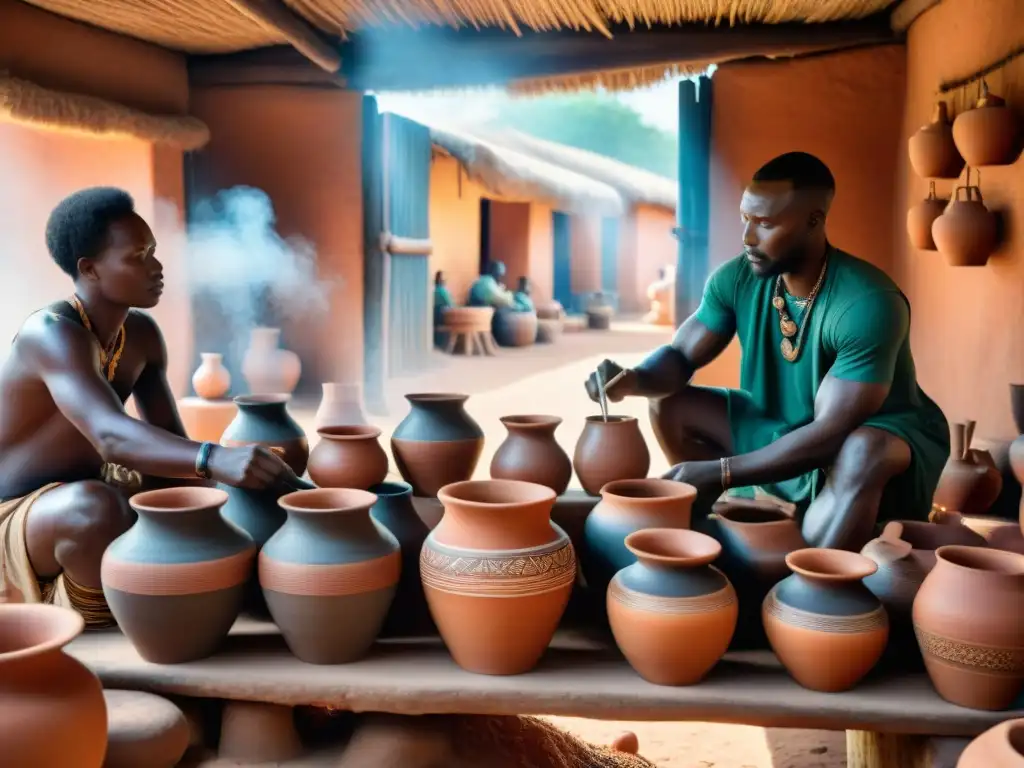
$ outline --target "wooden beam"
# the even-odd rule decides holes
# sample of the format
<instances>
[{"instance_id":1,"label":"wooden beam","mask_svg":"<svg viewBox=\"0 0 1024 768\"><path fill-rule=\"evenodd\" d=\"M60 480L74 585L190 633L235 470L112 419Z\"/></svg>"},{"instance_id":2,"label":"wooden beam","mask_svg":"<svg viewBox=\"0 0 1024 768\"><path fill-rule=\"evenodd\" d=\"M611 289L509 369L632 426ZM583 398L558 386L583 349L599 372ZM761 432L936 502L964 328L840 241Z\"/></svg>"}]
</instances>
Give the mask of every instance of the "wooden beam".
<instances>
[{"instance_id":1,"label":"wooden beam","mask_svg":"<svg viewBox=\"0 0 1024 768\"><path fill-rule=\"evenodd\" d=\"M383 232L380 238L380 249L392 254L429 256L433 251L433 245L431 239L415 238L398 236L388 232Z\"/></svg>"},{"instance_id":2,"label":"wooden beam","mask_svg":"<svg viewBox=\"0 0 1024 768\"><path fill-rule=\"evenodd\" d=\"M917 18L926 11L939 4L942 0L902 0L892 12L890 18L890 25L893 31L899 33L905 33Z\"/></svg>"},{"instance_id":3,"label":"wooden beam","mask_svg":"<svg viewBox=\"0 0 1024 768\"><path fill-rule=\"evenodd\" d=\"M229 54L195 55L188 57L189 87L220 87L262 85L281 85L330 89L340 89L345 87L345 79L338 74L328 72L315 65L292 47L283 45Z\"/></svg>"},{"instance_id":4,"label":"wooden beam","mask_svg":"<svg viewBox=\"0 0 1024 768\"><path fill-rule=\"evenodd\" d=\"M333 73L341 68L341 56L336 48L321 38L319 32L303 18L292 11L279 0L224 0L241 14L280 34L297 50L324 70Z\"/></svg>"}]
</instances>

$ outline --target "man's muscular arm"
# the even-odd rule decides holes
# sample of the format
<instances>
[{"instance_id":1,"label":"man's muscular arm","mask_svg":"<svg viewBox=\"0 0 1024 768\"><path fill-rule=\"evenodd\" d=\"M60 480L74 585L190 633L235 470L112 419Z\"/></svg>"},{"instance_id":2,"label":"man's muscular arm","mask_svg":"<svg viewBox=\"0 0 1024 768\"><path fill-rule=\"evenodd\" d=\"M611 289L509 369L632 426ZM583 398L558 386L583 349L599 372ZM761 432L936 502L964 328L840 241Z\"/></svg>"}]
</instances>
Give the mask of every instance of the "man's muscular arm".
<instances>
[{"instance_id":1,"label":"man's muscular arm","mask_svg":"<svg viewBox=\"0 0 1024 768\"><path fill-rule=\"evenodd\" d=\"M147 361L135 385L132 393L140 415L147 423L183 438L187 437L178 409L167 379L167 351L163 336L155 322L148 316L141 313L133 313L133 323L145 347Z\"/></svg>"}]
</instances>

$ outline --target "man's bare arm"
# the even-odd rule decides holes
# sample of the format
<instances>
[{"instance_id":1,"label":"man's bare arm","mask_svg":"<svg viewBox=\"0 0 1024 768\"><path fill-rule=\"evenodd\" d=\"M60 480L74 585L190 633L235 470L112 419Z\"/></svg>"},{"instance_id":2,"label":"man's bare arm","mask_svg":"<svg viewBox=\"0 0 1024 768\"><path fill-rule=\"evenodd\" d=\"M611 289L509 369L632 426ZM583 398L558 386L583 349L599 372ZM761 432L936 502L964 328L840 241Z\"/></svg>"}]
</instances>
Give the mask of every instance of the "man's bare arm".
<instances>
[{"instance_id":1,"label":"man's bare arm","mask_svg":"<svg viewBox=\"0 0 1024 768\"><path fill-rule=\"evenodd\" d=\"M624 390L627 394L652 398L667 396L682 390L689 382L696 371L712 362L723 352L732 340L734 333L726 335L714 332L692 314L677 330L671 343L657 349L643 361L626 374L627 381Z\"/></svg>"},{"instance_id":2,"label":"man's bare arm","mask_svg":"<svg viewBox=\"0 0 1024 768\"><path fill-rule=\"evenodd\" d=\"M132 393L140 415L147 423L183 438L187 437L178 409L167 379L167 351L163 336L155 322L147 316L140 313L135 316L135 322L144 336L144 342L147 353L147 362L136 383Z\"/></svg>"}]
</instances>

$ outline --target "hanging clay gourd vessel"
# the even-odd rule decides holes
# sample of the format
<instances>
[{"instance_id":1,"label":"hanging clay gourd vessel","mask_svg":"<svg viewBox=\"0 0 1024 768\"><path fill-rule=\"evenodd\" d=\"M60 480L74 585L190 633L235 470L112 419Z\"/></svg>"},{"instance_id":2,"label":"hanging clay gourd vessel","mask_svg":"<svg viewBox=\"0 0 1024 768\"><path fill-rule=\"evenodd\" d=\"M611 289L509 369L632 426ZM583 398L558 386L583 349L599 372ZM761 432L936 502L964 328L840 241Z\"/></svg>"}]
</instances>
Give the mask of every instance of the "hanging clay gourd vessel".
<instances>
[{"instance_id":1,"label":"hanging clay gourd vessel","mask_svg":"<svg viewBox=\"0 0 1024 768\"><path fill-rule=\"evenodd\" d=\"M960 755L956 768L1024 768L1024 718L1005 721L989 729L971 741Z\"/></svg>"},{"instance_id":2,"label":"hanging clay gourd vessel","mask_svg":"<svg viewBox=\"0 0 1024 768\"><path fill-rule=\"evenodd\" d=\"M335 426L318 429L318 434L321 439L310 453L308 465L309 476L318 487L349 488L366 490L371 486L383 482L387 475L389 466L387 456L379 442L381 429L371 426Z\"/></svg>"},{"instance_id":3,"label":"hanging clay gourd vessel","mask_svg":"<svg viewBox=\"0 0 1024 768\"><path fill-rule=\"evenodd\" d=\"M638 560L615 574L607 593L607 611L615 642L632 667L647 681L663 685L691 685L699 682L723 656L729 645L736 626L738 611L736 594L728 579L711 564L721 551L721 545L710 536L685 529L645 529L628 534L623 544Z\"/></svg>"},{"instance_id":4,"label":"hanging clay gourd vessel","mask_svg":"<svg viewBox=\"0 0 1024 768\"><path fill-rule=\"evenodd\" d=\"M95 674L73 657L63 652L63 648L82 633L85 621L75 610L45 604L1 603L0 608L0 712L4 713L0 720L0 763L11 768L102 768L107 750L107 711L101 685Z\"/></svg>"},{"instance_id":5,"label":"hanging clay gourd vessel","mask_svg":"<svg viewBox=\"0 0 1024 768\"><path fill-rule=\"evenodd\" d=\"M568 456L555 439L554 433L563 420L559 416L525 415L521 416L505 416L500 419L510 433L495 453L490 466L491 477L495 479L511 479L537 483L548 486L560 496L565 493L572 475L572 465Z\"/></svg>"},{"instance_id":6,"label":"hanging clay gourd vessel","mask_svg":"<svg viewBox=\"0 0 1024 768\"><path fill-rule=\"evenodd\" d=\"M609 415L605 421L600 415L587 417L584 428L575 447L573 466L585 492L592 496L598 495L605 484L614 480L645 478L650 468L650 454L635 417Z\"/></svg>"},{"instance_id":7,"label":"hanging clay gourd vessel","mask_svg":"<svg viewBox=\"0 0 1024 768\"><path fill-rule=\"evenodd\" d=\"M964 707L987 710L1002 710L1011 706L1024 688L1024 613L1020 610L1024 597L1024 555L989 548L954 546L942 547L936 551L937 563L922 585L913 604L913 623L928 674L939 695L948 701Z\"/></svg>"},{"instance_id":8,"label":"hanging clay gourd vessel","mask_svg":"<svg viewBox=\"0 0 1024 768\"><path fill-rule=\"evenodd\" d=\"M223 398L230 391L231 379L230 374L223 364L221 354L213 353L200 353L201 363L194 373L192 379L193 388L198 396L203 399L212 400Z\"/></svg>"},{"instance_id":9,"label":"hanging clay gourd vessel","mask_svg":"<svg viewBox=\"0 0 1024 768\"><path fill-rule=\"evenodd\" d=\"M971 167L1013 164L1020 151L1020 125L1016 115L1003 99L989 92L984 79L981 83L981 95L973 108L961 112L953 122L952 132L958 151Z\"/></svg>"},{"instance_id":10,"label":"hanging clay gourd vessel","mask_svg":"<svg viewBox=\"0 0 1024 768\"><path fill-rule=\"evenodd\" d=\"M861 581L876 572L877 564L860 554L832 549L809 548L790 553L786 559L793 574L775 586L765 599L763 606L764 627L773 651L795 680L805 688L826 692L840 692L852 688L877 664L886 647L889 631L887 613L879 600Z\"/></svg>"},{"instance_id":11,"label":"hanging clay gourd vessel","mask_svg":"<svg viewBox=\"0 0 1024 768\"><path fill-rule=\"evenodd\" d=\"M250 335L250 344L242 360L241 369L252 395L290 394L296 386L301 374L301 364L297 354L278 347L281 332L280 328L264 327L253 328Z\"/></svg>"},{"instance_id":12,"label":"hanging clay gourd vessel","mask_svg":"<svg viewBox=\"0 0 1024 768\"><path fill-rule=\"evenodd\" d=\"M984 266L998 245L998 230L995 215L984 205L980 187L968 185L958 186L945 210L932 224L932 236L937 250L944 255L952 266Z\"/></svg>"},{"instance_id":13,"label":"hanging clay gourd vessel","mask_svg":"<svg viewBox=\"0 0 1024 768\"><path fill-rule=\"evenodd\" d=\"M567 533L551 522L550 513L557 495L548 487L514 480L480 480L455 483L442 488L437 495L445 510L439 525L428 535L421 553L421 574L429 608L440 634L457 665L469 671L484 674L509 675L527 672L539 662L566 608L576 577L576 559Z\"/></svg>"},{"instance_id":14,"label":"hanging clay gourd vessel","mask_svg":"<svg viewBox=\"0 0 1024 768\"><path fill-rule=\"evenodd\" d=\"M971 448L975 426L975 421L951 424L951 455L944 468L933 499L934 504L948 511L952 511L971 516L984 514L997 499L1002 489L1002 477L991 455L986 451Z\"/></svg>"},{"instance_id":15,"label":"hanging clay gourd vessel","mask_svg":"<svg viewBox=\"0 0 1024 768\"><path fill-rule=\"evenodd\" d=\"M361 384L352 382L325 382L322 386L323 393L321 401L314 418L314 428L319 429L324 427L362 425L367 425L368 421L363 409Z\"/></svg>"},{"instance_id":16,"label":"hanging clay gourd vessel","mask_svg":"<svg viewBox=\"0 0 1024 768\"><path fill-rule=\"evenodd\" d=\"M934 180L930 184L930 190L927 198L909 209L907 216L907 231L912 246L917 249L935 251L936 247L932 234L932 226L934 222L944 211L949 201L937 198Z\"/></svg>"},{"instance_id":17,"label":"hanging clay gourd vessel","mask_svg":"<svg viewBox=\"0 0 1024 768\"><path fill-rule=\"evenodd\" d=\"M935 105L932 122L920 128L908 141L908 152L911 165L917 175L923 178L957 178L965 164L954 140L952 124L949 119L947 104L942 100Z\"/></svg>"},{"instance_id":18,"label":"hanging clay gourd vessel","mask_svg":"<svg viewBox=\"0 0 1024 768\"><path fill-rule=\"evenodd\" d=\"M479 424L467 413L464 406L470 396L463 394L425 393L405 395L411 406L410 412L393 432L391 440L392 453L403 479L411 485L415 496L432 497L446 484L468 480L472 477L483 448L484 436Z\"/></svg>"}]
</instances>

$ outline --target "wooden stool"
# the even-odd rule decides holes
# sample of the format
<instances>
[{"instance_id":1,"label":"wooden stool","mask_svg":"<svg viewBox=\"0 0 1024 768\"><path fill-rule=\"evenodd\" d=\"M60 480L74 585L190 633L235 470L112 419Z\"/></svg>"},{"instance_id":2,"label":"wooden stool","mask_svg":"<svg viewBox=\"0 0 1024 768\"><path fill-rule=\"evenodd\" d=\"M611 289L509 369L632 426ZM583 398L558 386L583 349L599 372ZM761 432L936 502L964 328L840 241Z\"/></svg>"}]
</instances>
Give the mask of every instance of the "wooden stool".
<instances>
[{"instance_id":1,"label":"wooden stool","mask_svg":"<svg viewBox=\"0 0 1024 768\"><path fill-rule=\"evenodd\" d=\"M437 329L449 335L444 352L455 355L461 344L462 355L476 355L478 348L481 355L494 356L497 346L492 336L491 325L495 310L490 307L455 307L444 310L444 325Z\"/></svg>"},{"instance_id":2,"label":"wooden stool","mask_svg":"<svg viewBox=\"0 0 1024 768\"><path fill-rule=\"evenodd\" d=\"M172 702L150 693L120 690L104 690L108 714L108 749L103 768L172 768L178 764L189 746L190 736L188 724L182 711Z\"/></svg>"}]
</instances>

